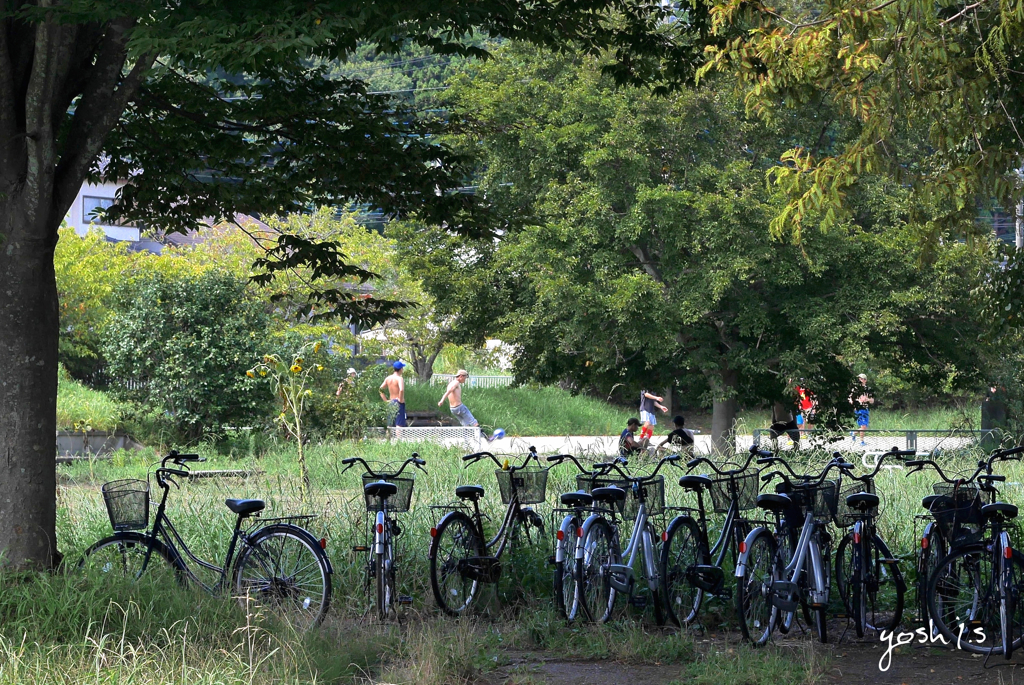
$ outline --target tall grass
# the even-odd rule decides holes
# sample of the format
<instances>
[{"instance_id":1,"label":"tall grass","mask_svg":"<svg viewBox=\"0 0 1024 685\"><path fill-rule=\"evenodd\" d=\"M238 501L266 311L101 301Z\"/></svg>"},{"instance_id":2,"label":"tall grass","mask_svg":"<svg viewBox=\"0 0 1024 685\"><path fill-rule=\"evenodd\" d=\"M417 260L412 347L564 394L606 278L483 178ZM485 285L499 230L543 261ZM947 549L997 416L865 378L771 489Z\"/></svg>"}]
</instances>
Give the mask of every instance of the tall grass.
<instances>
[{"instance_id":1,"label":"tall grass","mask_svg":"<svg viewBox=\"0 0 1024 685\"><path fill-rule=\"evenodd\" d=\"M114 431L118 426L124 407L121 403L116 402L109 394L89 388L71 378L62 368L58 378L57 419L58 430L91 430Z\"/></svg>"}]
</instances>

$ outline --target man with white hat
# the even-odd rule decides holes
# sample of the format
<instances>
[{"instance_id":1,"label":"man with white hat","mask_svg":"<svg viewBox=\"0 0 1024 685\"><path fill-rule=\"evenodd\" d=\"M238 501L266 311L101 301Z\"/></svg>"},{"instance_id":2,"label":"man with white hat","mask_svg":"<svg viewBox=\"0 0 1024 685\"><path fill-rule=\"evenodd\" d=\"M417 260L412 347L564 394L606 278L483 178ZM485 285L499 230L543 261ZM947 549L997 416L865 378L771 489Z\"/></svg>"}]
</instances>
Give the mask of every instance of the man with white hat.
<instances>
[{"instance_id":1,"label":"man with white hat","mask_svg":"<svg viewBox=\"0 0 1024 685\"><path fill-rule=\"evenodd\" d=\"M467 407L461 401L462 385L468 378L468 371L459 368L454 379L450 381L443 396L437 404L441 407L445 399L449 400L451 414L459 421L462 426L475 427L480 425ZM504 437L506 432L498 427L491 436L484 436L488 442Z\"/></svg>"}]
</instances>

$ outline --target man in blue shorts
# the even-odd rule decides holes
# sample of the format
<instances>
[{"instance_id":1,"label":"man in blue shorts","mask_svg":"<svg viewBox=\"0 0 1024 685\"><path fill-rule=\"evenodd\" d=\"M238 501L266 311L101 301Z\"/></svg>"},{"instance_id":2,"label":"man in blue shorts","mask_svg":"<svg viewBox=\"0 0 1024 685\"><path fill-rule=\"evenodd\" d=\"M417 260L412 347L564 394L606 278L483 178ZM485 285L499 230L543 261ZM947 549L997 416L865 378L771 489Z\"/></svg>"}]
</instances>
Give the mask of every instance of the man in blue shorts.
<instances>
[{"instance_id":1,"label":"man in blue shorts","mask_svg":"<svg viewBox=\"0 0 1024 685\"><path fill-rule=\"evenodd\" d=\"M849 400L854 407L857 424L860 436L860 445L866 445L865 436L865 432L868 428L870 416L869 411L870 406L874 404L874 399L873 394L868 386L866 374L858 374L859 383L855 385L850 394Z\"/></svg>"}]
</instances>

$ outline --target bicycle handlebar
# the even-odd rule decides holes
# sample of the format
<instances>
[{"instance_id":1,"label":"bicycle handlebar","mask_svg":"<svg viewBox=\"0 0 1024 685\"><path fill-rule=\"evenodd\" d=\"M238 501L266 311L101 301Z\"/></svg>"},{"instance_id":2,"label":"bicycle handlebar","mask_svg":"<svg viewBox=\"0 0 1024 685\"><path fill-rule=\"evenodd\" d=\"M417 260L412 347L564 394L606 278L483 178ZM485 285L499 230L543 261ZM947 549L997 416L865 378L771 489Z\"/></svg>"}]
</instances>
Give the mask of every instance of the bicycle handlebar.
<instances>
[{"instance_id":1,"label":"bicycle handlebar","mask_svg":"<svg viewBox=\"0 0 1024 685\"><path fill-rule=\"evenodd\" d=\"M493 453L483 451L463 456L462 460L467 463L474 463L484 458L490 458L496 465L500 469L504 469L504 466ZM540 459L537 453L536 447L530 446L526 456L522 463L523 464L510 466L507 470L512 471L522 470L528 466L531 459L535 460L540 466Z\"/></svg>"},{"instance_id":2,"label":"bicycle handlebar","mask_svg":"<svg viewBox=\"0 0 1024 685\"><path fill-rule=\"evenodd\" d=\"M565 454L560 454L558 455L554 455L547 457L547 461L553 464L561 464L567 459L573 462L581 472L587 473L588 471L573 455Z\"/></svg>"},{"instance_id":3,"label":"bicycle handlebar","mask_svg":"<svg viewBox=\"0 0 1024 685\"><path fill-rule=\"evenodd\" d=\"M402 465L397 471L392 473L386 472L376 472L365 460L360 457L352 457L341 460L347 467L341 472L343 473L350 469L356 463L361 463L366 473L372 477L384 479L399 477L401 474L410 463L426 473L425 465L425 461L419 457L418 453L414 452Z\"/></svg>"},{"instance_id":4,"label":"bicycle handlebar","mask_svg":"<svg viewBox=\"0 0 1024 685\"><path fill-rule=\"evenodd\" d=\"M729 476L741 473L748 469L755 454L772 456L772 452L765 452L757 450L756 446L752 446L749 451L747 459L744 465L737 469L731 469L721 470L709 459L705 457L698 457L687 462L687 469L691 470L701 463L707 463L716 474L724 476Z\"/></svg>"}]
</instances>

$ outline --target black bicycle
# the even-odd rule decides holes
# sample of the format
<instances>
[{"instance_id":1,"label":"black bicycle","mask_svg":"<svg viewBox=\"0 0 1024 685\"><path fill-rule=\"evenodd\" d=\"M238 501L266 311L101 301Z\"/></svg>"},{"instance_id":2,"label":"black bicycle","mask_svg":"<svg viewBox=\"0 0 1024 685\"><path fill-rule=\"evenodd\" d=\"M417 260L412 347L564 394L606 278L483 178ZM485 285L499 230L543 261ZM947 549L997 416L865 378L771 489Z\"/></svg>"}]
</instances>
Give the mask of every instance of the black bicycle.
<instances>
[{"instance_id":1,"label":"black bicycle","mask_svg":"<svg viewBox=\"0 0 1024 685\"><path fill-rule=\"evenodd\" d=\"M411 599L399 596L397 592L395 550L395 540L403 532L393 514L407 512L410 506L414 483L413 475L402 477L403 472L410 463L425 472L425 463L416 452L395 471L375 470L360 457L347 458L341 461L346 466L342 474L356 463L361 463L365 471L362 477L364 497L368 514L374 514L372 533L367 533L367 542L372 538L372 544L355 546L352 550L358 553L367 553L366 570L366 585L375 584L375 606L378 619L385 620L394 614L396 605L411 603Z\"/></svg>"},{"instance_id":2,"label":"black bicycle","mask_svg":"<svg viewBox=\"0 0 1024 685\"><path fill-rule=\"evenodd\" d=\"M151 529L145 533L149 519L150 492L148 480L127 479L106 483L102 490L114 534L99 541L87 549L78 567L91 573L108 574L135 580L153 566L152 560L184 586L191 580L210 593L231 592L247 608L253 603L272 612L300 629L307 629L321 622L329 610L333 569L325 551L326 539L319 540L295 522L309 520L313 516L292 516L264 519L243 529L245 522L258 517L266 505L262 499L227 499L225 504L237 517L232 537L222 567L205 561L193 554L166 514L166 503L174 477L188 478L188 463L206 461L195 454L180 454L172 449L154 472L157 484L163 491ZM217 581L210 585L204 583L189 565L189 561L217 575ZM167 467L172 462L177 468Z\"/></svg>"},{"instance_id":3,"label":"black bicycle","mask_svg":"<svg viewBox=\"0 0 1024 685\"><path fill-rule=\"evenodd\" d=\"M479 502L484 495L484 488L479 485L464 485L456 488L455 493L459 500L471 502L472 510L464 505L444 507L450 509L430 532L429 563L430 582L436 602L444 613L455 616L462 614L472 605L481 584L493 584L499 581L502 569L501 560L510 542L517 538L520 524L529 536L529 527L535 527L543 534L543 520L537 512L525 505L545 502L548 469L541 466L535 447L531 447L522 464L514 465L503 463L491 452L480 452L462 457L467 464L490 458L498 468L495 473L502 500L507 506L501 526L493 538L487 542ZM535 468L530 468L530 461L536 462Z\"/></svg>"},{"instance_id":4,"label":"black bicycle","mask_svg":"<svg viewBox=\"0 0 1024 685\"><path fill-rule=\"evenodd\" d=\"M866 631L894 631L901 622L906 584L896 558L879 535L875 523L881 499L876 494L874 480L887 458L900 459L915 455L915 450L901 451L894 448L879 456L872 473L856 476L848 469L841 470L851 485L844 485L838 496L836 524L848 530L837 546L835 558L836 585L848 616L852 619L857 636L862 638Z\"/></svg>"},{"instance_id":5,"label":"black bicycle","mask_svg":"<svg viewBox=\"0 0 1024 685\"><path fill-rule=\"evenodd\" d=\"M688 625L696 619L705 595L731 597L732 587L726 587L723 564L730 551L734 568L740 553L740 546L754 522L741 518L740 512L754 509L759 491L758 470L749 468L755 455L771 456L771 452L758 452L756 447L752 447L744 464L735 469L721 469L707 458L699 457L688 461L689 471L703 463L708 465L716 475L684 475L679 480L679 486L697 495L697 509L686 508L670 522L665 535L661 559L661 574L669 619L680 626ZM721 530L713 546L709 542L707 513L704 491L709 491L713 512L726 515Z\"/></svg>"},{"instance_id":6,"label":"black bicycle","mask_svg":"<svg viewBox=\"0 0 1024 685\"><path fill-rule=\"evenodd\" d=\"M947 641L955 641L961 649L986 655L1001 654L1007 659L1024 643L1024 555L1013 547L1010 535L1011 521L1018 516L1018 506L998 500L994 484L1005 480L1005 476L992 473L993 464L998 461L1019 459L1024 450L1024 446L993 453L987 461L982 461L973 475L966 479L949 479L932 460L908 461L912 474L927 465L935 469L947 485L955 485L952 494L942 494L932 504L932 509L953 550L938 561L928 581L927 598L929 613L934 625ZM996 501L984 503L976 482L987 486Z\"/></svg>"}]
</instances>

